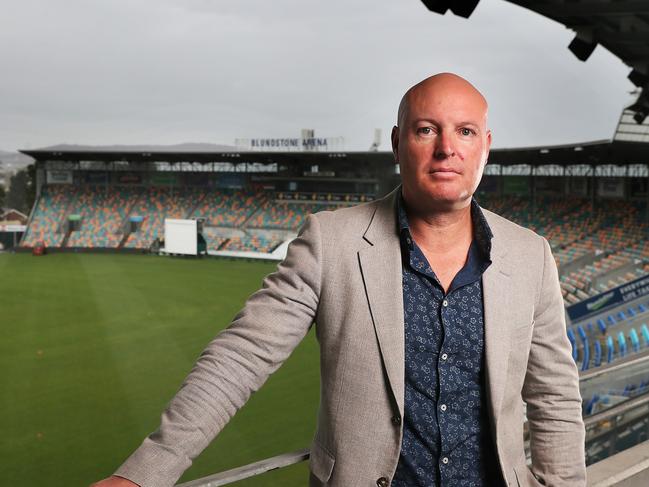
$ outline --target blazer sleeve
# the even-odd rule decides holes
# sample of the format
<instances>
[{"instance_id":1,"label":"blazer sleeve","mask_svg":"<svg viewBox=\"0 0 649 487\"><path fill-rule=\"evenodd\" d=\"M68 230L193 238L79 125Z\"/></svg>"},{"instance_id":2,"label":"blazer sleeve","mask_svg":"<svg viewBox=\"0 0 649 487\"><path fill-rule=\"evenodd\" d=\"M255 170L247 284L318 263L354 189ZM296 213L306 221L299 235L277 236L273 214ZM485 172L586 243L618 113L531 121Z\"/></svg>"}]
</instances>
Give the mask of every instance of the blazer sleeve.
<instances>
[{"instance_id":1,"label":"blazer sleeve","mask_svg":"<svg viewBox=\"0 0 649 487\"><path fill-rule=\"evenodd\" d=\"M585 454L585 432L582 417L582 401L580 396L578 370L571 354L571 348L566 333L565 310L559 282L557 267L546 239L542 237L544 261L540 289L535 309L532 341L523 391L523 399L527 404L527 413L532 461L532 472L544 485L577 487L586 485Z\"/></svg>"},{"instance_id":2,"label":"blazer sleeve","mask_svg":"<svg viewBox=\"0 0 649 487\"><path fill-rule=\"evenodd\" d=\"M202 353L188 376L163 413L159 429L146 438L142 444L115 473L144 487L171 487L226 424L233 415L286 359L307 333L314 320L319 302L321 271L321 237L318 219L315 215L310 215L297 237L289 246L285 260L279 264L277 271L264 278L263 287L250 297L227 329L218 334Z\"/></svg>"}]
</instances>

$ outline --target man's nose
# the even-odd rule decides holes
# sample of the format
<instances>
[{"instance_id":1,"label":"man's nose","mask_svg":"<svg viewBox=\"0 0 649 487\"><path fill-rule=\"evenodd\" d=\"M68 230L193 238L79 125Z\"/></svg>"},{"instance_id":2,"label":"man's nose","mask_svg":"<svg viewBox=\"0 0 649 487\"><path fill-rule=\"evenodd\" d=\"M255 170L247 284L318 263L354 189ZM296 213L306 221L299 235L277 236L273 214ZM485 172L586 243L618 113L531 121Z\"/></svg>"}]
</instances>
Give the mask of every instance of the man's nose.
<instances>
[{"instance_id":1,"label":"man's nose","mask_svg":"<svg viewBox=\"0 0 649 487\"><path fill-rule=\"evenodd\" d=\"M441 131L437 137L435 149L434 154L435 159L442 160L451 157L455 155L452 138L446 131Z\"/></svg>"}]
</instances>

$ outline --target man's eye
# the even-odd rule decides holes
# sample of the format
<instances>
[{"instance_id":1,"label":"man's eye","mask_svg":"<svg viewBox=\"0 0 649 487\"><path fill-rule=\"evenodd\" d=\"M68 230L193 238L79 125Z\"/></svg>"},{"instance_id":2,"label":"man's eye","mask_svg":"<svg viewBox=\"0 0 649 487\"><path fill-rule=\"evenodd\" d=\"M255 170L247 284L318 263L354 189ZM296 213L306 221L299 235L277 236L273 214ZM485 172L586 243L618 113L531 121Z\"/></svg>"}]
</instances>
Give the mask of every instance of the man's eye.
<instances>
[{"instance_id":1,"label":"man's eye","mask_svg":"<svg viewBox=\"0 0 649 487\"><path fill-rule=\"evenodd\" d=\"M472 135L475 134L475 131L471 129L465 127L460 129L461 135L466 136Z\"/></svg>"},{"instance_id":2,"label":"man's eye","mask_svg":"<svg viewBox=\"0 0 649 487\"><path fill-rule=\"evenodd\" d=\"M432 128L430 127L421 127L418 129L418 133L425 135L429 135L432 134Z\"/></svg>"}]
</instances>

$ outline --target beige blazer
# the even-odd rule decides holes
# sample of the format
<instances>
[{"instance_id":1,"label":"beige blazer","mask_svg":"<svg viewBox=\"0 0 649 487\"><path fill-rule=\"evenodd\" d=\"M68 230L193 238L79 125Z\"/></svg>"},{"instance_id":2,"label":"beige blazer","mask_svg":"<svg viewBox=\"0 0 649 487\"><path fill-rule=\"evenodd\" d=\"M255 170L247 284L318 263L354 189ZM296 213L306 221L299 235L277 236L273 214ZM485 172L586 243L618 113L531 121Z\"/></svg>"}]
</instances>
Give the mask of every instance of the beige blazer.
<instances>
[{"instance_id":1,"label":"beige blazer","mask_svg":"<svg viewBox=\"0 0 649 487\"><path fill-rule=\"evenodd\" d=\"M115 473L146 487L171 487L241 406L285 360L315 322L320 349L321 391L317 430L311 449L310 486L353 487L387 485L396 470L401 445L404 398L404 322L401 261L395 207L398 188L385 198L364 205L311 215L276 271L265 278L261 289L252 295L234 321L209 344L163 414L161 424ZM566 333L564 308L555 264L547 240L489 211L483 210L493 233L491 264L483 276L486 382L491 427L502 473L509 486L585 486L584 437L577 369L572 359ZM527 404L527 416L531 433L532 471L526 465L523 440L524 400Z\"/></svg>"}]
</instances>

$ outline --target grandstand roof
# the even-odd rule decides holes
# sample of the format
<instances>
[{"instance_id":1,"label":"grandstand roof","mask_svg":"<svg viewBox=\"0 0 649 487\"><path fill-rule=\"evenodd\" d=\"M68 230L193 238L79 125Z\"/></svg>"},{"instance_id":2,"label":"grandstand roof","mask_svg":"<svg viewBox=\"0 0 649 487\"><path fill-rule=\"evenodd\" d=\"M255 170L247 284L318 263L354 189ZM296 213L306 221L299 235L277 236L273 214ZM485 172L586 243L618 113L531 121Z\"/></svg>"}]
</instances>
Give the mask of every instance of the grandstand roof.
<instances>
[{"instance_id":1,"label":"grandstand roof","mask_svg":"<svg viewBox=\"0 0 649 487\"><path fill-rule=\"evenodd\" d=\"M392 152L317 152L313 151L297 152L276 152L272 151L260 152L237 151L223 152L197 152L159 151L143 152L139 151L73 150L44 150L22 150L21 152L32 157L38 161L54 160L65 161L103 161L110 162L114 161L135 162L185 162L208 163L214 162L245 163L258 163L263 164L280 163L288 165L295 165L316 164L334 160L344 160L348 162L367 162L371 160L377 163L391 164L393 160Z\"/></svg>"},{"instance_id":2,"label":"grandstand roof","mask_svg":"<svg viewBox=\"0 0 649 487\"><path fill-rule=\"evenodd\" d=\"M620 0L612 1L590 0L508 0L509 2L528 9L561 23L575 32L576 36L568 47L579 60L586 61L599 43L633 69L628 77L641 90L637 102L630 107L639 117L635 120L640 122L649 115L649 2L645 0ZM431 11L443 14L450 8L454 14L464 17L469 17L480 0L464 0L451 2L447 0L421 0Z\"/></svg>"},{"instance_id":3,"label":"grandstand roof","mask_svg":"<svg viewBox=\"0 0 649 487\"><path fill-rule=\"evenodd\" d=\"M505 165L526 164L537 166L552 164L562 166L579 164L600 165L610 165L649 164L649 144L641 142L617 141L604 140L583 143L510 149L499 149L491 150L489 160L492 163Z\"/></svg>"},{"instance_id":4,"label":"grandstand roof","mask_svg":"<svg viewBox=\"0 0 649 487\"><path fill-rule=\"evenodd\" d=\"M72 151L24 150L20 152L32 157L38 161L73 161L175 162L191 162L200 163L221 162L240 163L283 164L289 166L302 166L337 161L354 164L391 165L394 159L391 152L172 152L158 151L154 152L96 151ZM502 149L491 149L489 159L490 163L506 165L527 164L535 166L542 165L562 165L585 164L596 165L613 164L620 165L649 163L649 144L640 142L602 140L573 144Z\"/></svg>"}]
</instances>

